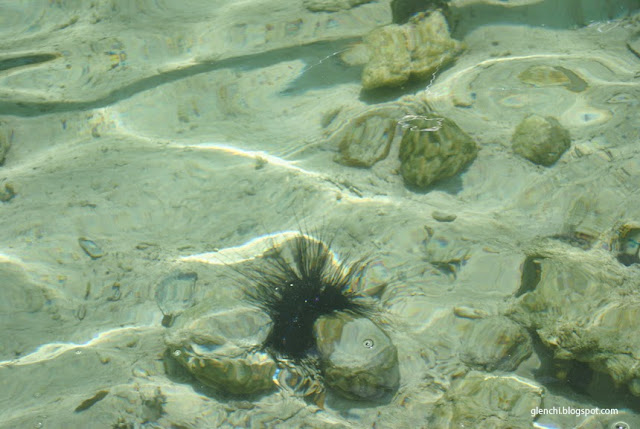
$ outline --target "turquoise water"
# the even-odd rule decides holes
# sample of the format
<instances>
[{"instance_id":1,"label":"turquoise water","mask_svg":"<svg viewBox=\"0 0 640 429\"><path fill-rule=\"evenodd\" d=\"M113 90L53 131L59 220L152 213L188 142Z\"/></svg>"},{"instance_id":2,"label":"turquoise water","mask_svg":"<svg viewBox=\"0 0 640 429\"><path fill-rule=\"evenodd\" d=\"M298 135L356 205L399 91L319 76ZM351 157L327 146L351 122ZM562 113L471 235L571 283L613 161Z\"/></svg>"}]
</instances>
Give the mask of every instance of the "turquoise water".
<instances>
[{"instance_id":1,"label":"turquoise water","mask_svg":"<svg viewBox=\"0 0 640 429\"><path fill-rule=\"evenodd\" d=\"M638 267L640 159L638 149L640 122L640 26L638 1L302 1L0 1L0 314L4 335L0 336L0 427L287 427L614 427L617 422L639 425ZM349 289L368 298L375 309L370 317L396 349L400 381L387 396L373 400L348 397L327 377L331 363L293 363L260 350L272 322L242 294L260 277L262 263L301 231L329 243L332 259L350 262L366 257L369 264ZM356 329L337 348L356 355L360 343L375 346ZM585 415L593 408L618 410L618 415ZM238 372L247 370L252 381L240 384Z\"/></svg>"}]
</instances>

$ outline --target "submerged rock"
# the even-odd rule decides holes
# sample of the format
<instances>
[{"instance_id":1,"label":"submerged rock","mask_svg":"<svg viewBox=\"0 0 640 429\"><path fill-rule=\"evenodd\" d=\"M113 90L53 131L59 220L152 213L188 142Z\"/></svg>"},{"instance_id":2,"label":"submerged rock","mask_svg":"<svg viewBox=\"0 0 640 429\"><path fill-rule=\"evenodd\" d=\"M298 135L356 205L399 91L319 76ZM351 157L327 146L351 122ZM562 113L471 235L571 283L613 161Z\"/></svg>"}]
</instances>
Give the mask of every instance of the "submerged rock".
<instances>
[{"instance_id":1,"label":"submerged rock","mask_svg":"<svg viewBox=\"0 0 640 429\"><path fill-rule=\"evenodd\" d=\"M532 427L534 417L531 412L542 405L543 389L532 382L512 375L498 376L490 375L479 372L471 372L463 378L457 381L452 387L436 404L428 427L441 428L490 428L499 429Z\"/></svg>"},{"instance_id":2,"label":"submerged rock","mask_svg":"<svg viewBox=\"0 0 640 429\"><path fill-rule=\"evenodd\" d=\"M640 32L638 32L627 40L627 46L634 54L640 58Z\"/></svg>"},{"instance_id":3,"label":"submerged rock","mask_svg":"<svg viewBox=\"0 0 640 429\"><path fill-rule=\"evenodd\" d=\"M387 157L396 132L397 123L403 112L392 105L368 110L346 122L338 132L340 153L335 161L349 166L364 167L370 167L379 161Z\"/></svg>"},{"instance_id":4,"label":"submerged rock","mask_svg":"<svg viewBox=\"0 0 640 429\"><path fill-rule=\"evenodd\" d=\"M626 223L619 228L612 244L613 249L618 250L617 258L619 262L626 266L629 266L633 264L640 264L640 223Z\"/></svg>"},{"instance_id":5,"label":"submerged rock","mask_svg":"<svg viewBox=\"0 0 640 429\"><path fill-rule=\"evenodd\" d=\"M362 76L363 89L399 86L408 81L411 76L421 78L428 77L439 68L447 64L457 57L463 48L461 42L451 39L446 19L442 13L435 11L428 15L420 14L412 17L406 25L390 25L374 30L366 36L365 43L369 51L369 61L364 68Z\"/></svg>"},{"instance_id":6,"label":"submerged rock","mask_svg":"<svg viewBox=\"0 0 640 429\"><path fill-rule=\"evenodd\" d=\"M271 324L269 317L257 310L243 308L209 315L195 320L182 328L171 332L166 336L168 370L175 361L202 383L217 390L236 395L260 393L275 389L273 377L277 369L277 362L266 353L258 350L260 345L264 342Z\"/></svg>"},{"instance_id":7,"label":"submerged rock","mask_svg":"<svg viewBox=\"0 0 640 429\"><path fill-rule=\"evenodd\" d=\"M174 349L172 353L173 358L185 368L202 383L208 386L231 394L242 395L259 393L275 389L273 378L277 368L276 362L267 354L263 352L251 352L243 348L227 349L224 355L210 351L220 345L210 338L202 337L197 338L191 337L188 343Z\"/></svg>"},{"instance_id":8,"label":"submerged rock","mask_svg":"<svg viewBox=\"0 0 640 429\"><path fill-rule=\"evenodd\" d=\"M590 249L599 240L606 236L611 224L615 222L617 214L610 210L611 199L607 198L607 194L599 194L596 192L586 192L577 194L568 201L564 223L561 234L553 237L579 248L586 250Z\"/></svg>"},{"instance_id":9,"label":"submerged rock","mask_svg":"<svg viewBox=\"0 0 640 429\"><path fill-rule=\"evenodd\" d=\"M391 7L393 22L401 24L406 22L414 15L421 12L438 10L446 15L448 21L450 22L449 0L391 0Z\"/></svg>"},{"instance_id":10,"label":"submerged rock","mask_svg":"<svg viewBox=\"0 0 640 429\"><path fill-rule=\"evenodd\" d=\"M503 316L498 316L475 321L471 327L465 334L462 340L462 353L461 360L467 364L489 371L499 370L506 371L513 371L519 366L521 362L530 356L533 350L530 336L523 327Z\"/></svg>"},{"instance_id":11,"label":"submerged rock","mask_svg":"<svg viewBox=\"0 0 640 429\"><path fill-rule=\"evenodd\" d=\"M570 146L570 137L568 131L562 127L558 121L552 117L543 117L536 115L531 115L524 119L516 128L512 138L512 146L515 153L523 157L536 164L546 166L550 166L554 164Z\"/></svg>"},{"instance_id":12,"label":"submerged rock","mask_svg":"<svg viewBox=\"0 0 640 429\"><path fill-rule=\"evenodd\" d=\"M303 0L304 6L309 10L315 12L333 12L350 9L356 6L367 3L371 2L373 0Z\"/></svg>"},{"instance_id":13,"label":"submerged rock","mask_svg":"<svg viewBox=\"0 0 640 429\"><path fill-rule=\"evenodd\" d=\"M588 88L587 82L571 70L561 66L535 65L528 68L517 76L524 83L539 87L550 86L562 86L573 92L581 92Z\"/></svg>"},{"instance_id":14,"label":"submerged rock","mask_svg":"<svg viewBox=\"0 0 640 429\"><path fill-rule=\"evenodd\" d=\"M640 426L640 416L630 411L620 410L618 412L611 415L601 414L593 415L588 417L578 425L575 429L632 429Z\"/></svg>"},{"instance_id":15,"label":"submerged rock","mask_svg":"<svg viewBox=\"0 0 640 429\"><path fill-rule=\"evenodd\" d=\"M4 184L0 184L0 202L7 202L13 199L17 194L15 190L13 185L10 183L2 183Z\"/></svg>"},{"instance_id":16,"label":"submerged rock","mask_svg":"<svg viewBox=\"0 0 640 429\"><path fill-rule=\"evenodd\" d=\"M105 252L103 251L101 247L92 240L84 237L79 237L78 242L83 251L94 260L104 256Z\"/></svg>"},{"instance_id":17,"label":"submerged rock","mask_svg":"<svg viewBox=\"0 0 640 429\"><path fill-rule=\"evenodd\" d=\"M351 399L370 400L381 399L397 390L400 381L398 364L397 349L385 332L368 318L355 316L344 312L340 312L320 317L314 325L314 332L320 357L322 370L326 384L340 394Z\"/></svg>"},{"instance_id":18,"label":"submerged rock","mask_svg":"<svg viewBox=\"0 0 640 429\"><path fill-rule=\"evenodd\" d=\"M4 123L0 120L0 165L2 165L9 150L10 146L10 142L9 137L7 132L5 132L5 128Z\"/></svg>"},{"instance_id":19,"label":"submerged rock","mask_svg":"<svg viewBox=\"0 0 640 429\"><path fill-rule=\"evenodd\" d=\"M535 261L538 274L520 297L511 310L511 317L531 329L535 329L542 342L552 350L556 359L586 362L593 370L608 374L616 385L626 384L634 395L640 396L640 337L636 324L640 317L640 284L632 272L603 251L587 252L558 245L559 249L537 257Z\"/></svg>"},{"instance_id":20,"label":"submerged rock","mask_svg":"<svg viewBox=\"0 0 640 429\"><path fill-rule=\"evenodd\" d=\"M365 43L368 48L369 56L369 60L364 69L362 75L362 84L364 89L371 89L388 86L392 87L401 85L408 81L411 73L411 53L408 47L408 36L404 27L396 25L389 25L373 31L365 37Z\"/></svg>"},{"instance_id":21,"label":"submerged rock","mask_svg":"<svg viewBox=\"0 0 640 429\"><path fill-rule=\"evenodd\" d=\"M194 305L194 299L193 299L197 278L197 273L191 272L175 271L168 275L157 285L155 293L155 301L165 317L163 321L163 326L171 325L171 321L177 316L185 310Z\"/></svg>"},{"instance_id":22,"label":"submerged rock","mask_svg":"<svg viewBox=\"0 0 640 429\"><path fill-rule=\"evenodd\" d=\"M424 189L438 181L455 175L476 157L478 149L473 139L468 135L453 121L433 114L412 117L404 121L407 127L404 131L400 147L401 173L406 184Z\"/></svg>"}]
</instances>

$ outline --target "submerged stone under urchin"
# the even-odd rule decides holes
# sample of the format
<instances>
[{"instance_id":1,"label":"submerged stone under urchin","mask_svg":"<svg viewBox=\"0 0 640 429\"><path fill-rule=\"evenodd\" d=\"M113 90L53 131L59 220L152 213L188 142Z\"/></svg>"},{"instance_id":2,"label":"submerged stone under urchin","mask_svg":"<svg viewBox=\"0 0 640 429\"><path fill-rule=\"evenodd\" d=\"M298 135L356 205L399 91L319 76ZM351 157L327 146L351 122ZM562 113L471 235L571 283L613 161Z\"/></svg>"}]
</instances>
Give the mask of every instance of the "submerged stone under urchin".
<instances>
[{"instance_id":1,"label":"submerged stone under urchin","mask_svg":"<svg viewBox=\"0 0 640 429\"><path fill-rule=\"evenodd\" d=\"M362 260L350 265L338 262L326 243L302 234L282 244L276 245L262 257L258 264L235 270L242 278L245 293L253 307L238 306L222 311L212 311L210 302L203 302L182 312L175 325L168 325L165 340L167 347L164 357L165 369L170 376L186 381L196 379L198 388L207 387L221 394L248 396L267 394L277 388L323 406L326 387L347 399L384 401L397 391L400 381L396 348L389 337L374 321L374 306L356 291L365 265Z\"/></svg>"},{"instance_id":2,"label":"submerged stone under urchin","mask_svg":"<svg viewBox=\"0 0 640 429\"><path fill-rule=\"evenodd\" d=\"M262 347L279 358L307 365L316 361L318 366L311 369L321 371L327 385L339 394L350 399L371 400L382 399L395 392L399 385L399 373L396 347L386 333L370 319L374 310L354 290L365 266L362 260L350 265L336 261L329 247L324 242L300 234L288 248L289 257L280 249L270 256L252 288L245 291L249 299L269 315L272 322L271 330Z\"/></svg>"},{"instance_id":3,"label":"submerged stone under urchin","mask_svg":"<svg viewBox=\"0 0 640 429\"><path fill-rule=\"evenodd\" d=\"M351 399L382 399L385 395L395 392L399 386L400 377L399 372L397 350L389 337L382 329L369 319L365 317L359 317L343 312L339 312L329 315L321 316L314 325L314 333L318 346L321 364L327 385L338 391L341 395Z\"/></svg>"}]
</instances>

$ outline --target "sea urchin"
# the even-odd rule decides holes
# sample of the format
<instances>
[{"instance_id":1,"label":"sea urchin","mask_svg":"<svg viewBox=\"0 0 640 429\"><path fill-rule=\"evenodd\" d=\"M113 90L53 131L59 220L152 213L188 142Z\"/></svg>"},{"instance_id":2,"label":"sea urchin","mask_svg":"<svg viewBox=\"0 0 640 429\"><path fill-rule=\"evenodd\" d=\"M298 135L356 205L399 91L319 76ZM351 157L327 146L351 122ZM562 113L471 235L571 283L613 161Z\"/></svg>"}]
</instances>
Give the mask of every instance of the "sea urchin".
<instances>
[{"instance_id":1,"label":"sea urchin","mask_svg":"<svg viewBox=\"0 0 640 429\"><path fill-rule=\"evenodd\" d=\"M245 289L248 298L269 314L272 320L272 328L264 344L265 348L284 357L292 359L302 359L314 347L313 328L315 322L320 316L339 311L347 311L361 315L367 313L367 306L357 299L352 286L359 278L365 265L362 259L350 265L336 260L328 245L320 240L301 234L288 242L287 249L279 248L264 258L266 263L249 277L255 281L251 288Z\"/></svg>"}]
</instances>

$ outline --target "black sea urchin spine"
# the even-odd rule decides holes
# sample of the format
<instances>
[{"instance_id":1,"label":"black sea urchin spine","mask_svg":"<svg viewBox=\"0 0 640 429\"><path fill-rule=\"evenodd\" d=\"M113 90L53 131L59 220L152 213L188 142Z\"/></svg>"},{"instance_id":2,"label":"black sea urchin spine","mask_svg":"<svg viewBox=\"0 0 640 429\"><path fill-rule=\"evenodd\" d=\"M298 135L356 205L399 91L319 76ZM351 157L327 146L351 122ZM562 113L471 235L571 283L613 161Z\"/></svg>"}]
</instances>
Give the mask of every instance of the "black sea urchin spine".
<instances>
[{"instance_id":1,"label":"black sea urchin spine","mask_svg":"<svg viewBox=\"0 0 640 429\"><path fill-rule=\"evenodd\" d=\"M356 300L352 287L361 274L365 265L362 260L350 265L337 262L329 248L324 242L305 235L300 235L288 243L291 247L291 258L285 257L283 249L279 249L264 260L265 265L250 277L257 283L246 288L246 293L250 300L263 309L270 315L273 325L265 343L265 348L282 356L293 359L302 359L314 347L313 326L318 317L337 311L350 311L357 314L366 313L367 307Z\"/></svg>"}]
</instances>

